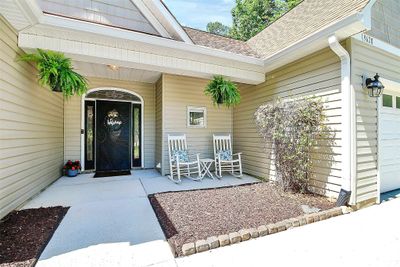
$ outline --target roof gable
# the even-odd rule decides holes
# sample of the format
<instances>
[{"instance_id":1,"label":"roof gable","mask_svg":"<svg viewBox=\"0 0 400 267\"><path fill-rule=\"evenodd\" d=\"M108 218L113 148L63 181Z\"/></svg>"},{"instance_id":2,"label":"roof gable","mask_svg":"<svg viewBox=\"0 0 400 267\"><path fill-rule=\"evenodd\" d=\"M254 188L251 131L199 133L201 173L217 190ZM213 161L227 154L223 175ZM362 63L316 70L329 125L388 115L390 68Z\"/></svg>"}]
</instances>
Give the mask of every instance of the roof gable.
<instances>
[{"instance_id":1,"label":"roof gable","mask_svg":"<svg viewBox=\"0 0 400 267\"><path fill-rule=\"evenodd\" d=\"M156 35L161 35L131 0L123 0L103 1L103 2L92 0L75 0L63 1L37 0L40 7L44 13L58 15L81 20L100 24L110 26Z\"/></svg>"}]
</instances>

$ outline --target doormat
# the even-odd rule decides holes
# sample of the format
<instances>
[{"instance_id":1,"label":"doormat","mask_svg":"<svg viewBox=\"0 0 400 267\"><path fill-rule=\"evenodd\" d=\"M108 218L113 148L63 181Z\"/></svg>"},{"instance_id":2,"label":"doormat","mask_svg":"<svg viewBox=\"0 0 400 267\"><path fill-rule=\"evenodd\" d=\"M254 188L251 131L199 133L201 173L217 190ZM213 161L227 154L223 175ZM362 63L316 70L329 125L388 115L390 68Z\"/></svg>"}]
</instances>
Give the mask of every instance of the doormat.
<instances>
[{"instance_id":1,"label":"doormat","mask_svg":"<svg viewBox=\"0 0 400 267\"><path fill-rule=\"evenodd\" d=\"M108 177L115 176L129 175L131 174L130 170L125 170L123 171L99 171L95 173L94 178Z\"/></svg>"}]
</instances>

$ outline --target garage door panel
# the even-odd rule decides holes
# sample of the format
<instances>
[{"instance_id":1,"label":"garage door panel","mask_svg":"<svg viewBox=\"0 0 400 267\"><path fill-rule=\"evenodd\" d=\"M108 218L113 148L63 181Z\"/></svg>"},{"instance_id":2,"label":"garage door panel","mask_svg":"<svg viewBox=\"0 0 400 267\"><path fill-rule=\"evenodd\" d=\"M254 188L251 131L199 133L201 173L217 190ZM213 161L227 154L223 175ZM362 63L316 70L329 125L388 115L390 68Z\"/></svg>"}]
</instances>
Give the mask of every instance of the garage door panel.
<instances>
[{"instance_id":1,"label":"garage door panel","mask_svg":"<svg viewBox=\"0 0 400 267\"><path fill-rule=\"evenodd\" d=\"M400 89L395 89L391 88L385 90L384 94L392 96L393 107L383 107L383 102L380 100L379 115L379 159L380 181L380 188L382 193L400 188L400 108L396 106L396 97L400 97Z\"/></svg>"}]
</instances>

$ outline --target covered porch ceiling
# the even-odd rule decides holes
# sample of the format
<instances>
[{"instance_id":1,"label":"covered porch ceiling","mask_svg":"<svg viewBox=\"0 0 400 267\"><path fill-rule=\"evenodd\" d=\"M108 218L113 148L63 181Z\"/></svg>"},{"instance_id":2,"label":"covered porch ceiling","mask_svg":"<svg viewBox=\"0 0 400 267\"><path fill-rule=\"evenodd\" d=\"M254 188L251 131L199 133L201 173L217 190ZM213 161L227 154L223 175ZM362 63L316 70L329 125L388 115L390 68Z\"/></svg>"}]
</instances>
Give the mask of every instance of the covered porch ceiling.
<instances>
[{"instance_id":1,"label":"covered porch ceiling","mask_svg":"<svg viewBox=\"0 0 400 267\"><path fill-rule=\"evenodd\" d=\"M121 67L114 65L110 65L91 63L80 61L73 61L73 66L78 72L86 77L100 78L116 80L129 81L143 82L148 83L155 83L161 76L162 72L144 70L131 68Z\"/></svg>"}]
</instances>

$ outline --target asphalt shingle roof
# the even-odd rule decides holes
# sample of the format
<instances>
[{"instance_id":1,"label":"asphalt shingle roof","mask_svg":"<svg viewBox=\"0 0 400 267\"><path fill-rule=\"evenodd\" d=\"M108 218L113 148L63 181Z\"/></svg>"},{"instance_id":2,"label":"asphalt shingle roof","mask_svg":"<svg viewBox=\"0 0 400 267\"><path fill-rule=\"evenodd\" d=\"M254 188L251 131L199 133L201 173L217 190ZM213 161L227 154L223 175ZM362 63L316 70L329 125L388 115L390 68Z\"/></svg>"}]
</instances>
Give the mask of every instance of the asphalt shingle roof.
<instances>
[{"instance_id":1,"label":"asphalt shingle roof","mask_svg":"<svg viewBox=\"0 0 400 267\"><path fill-rule=\"evenodd\" d=\"M251 39L247 41L248 45L265 59L279 51L294 44L295 43L332 24L363 10L364 7L368 4L369 0L305 0L298 5Z\"/></svg>"},{"instance_id":2,"label":"asphalt shingle roof","mask_svg":"<svg viewBox=\"0 0 400 267\"><path fill-rule=\"evenodd\" d=\"M195 45L203 46L221 50L231 52L237 54L259 58L259 56L246 42L226 37L214 34L199 30L187 27L183 27L184 29Z\"/></svg>"}]
</instances>

